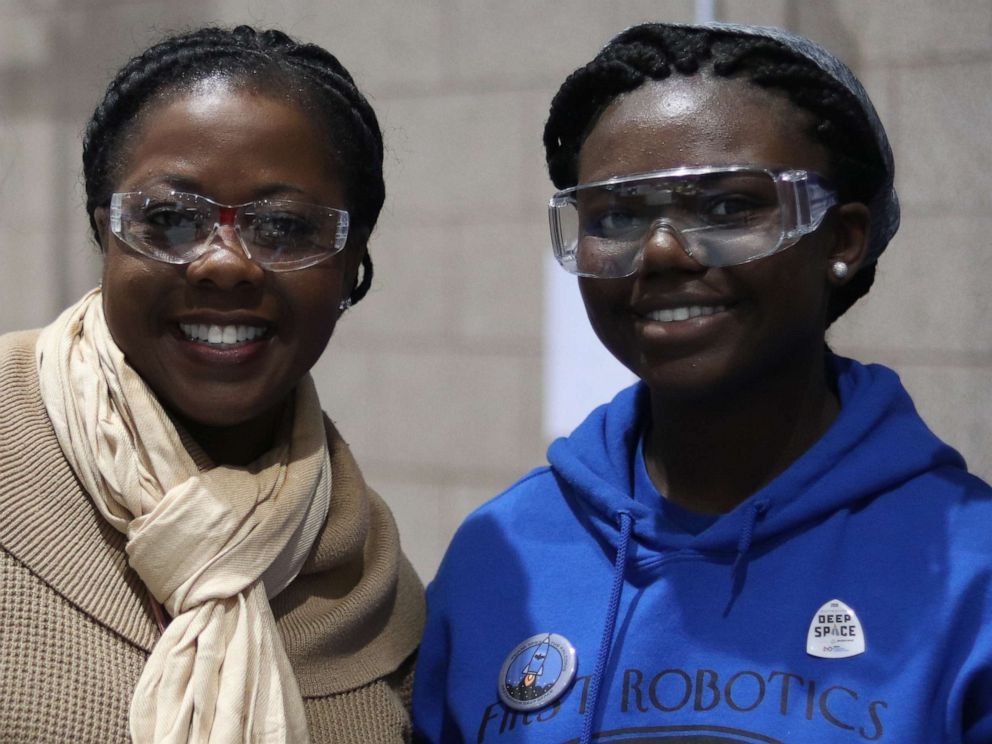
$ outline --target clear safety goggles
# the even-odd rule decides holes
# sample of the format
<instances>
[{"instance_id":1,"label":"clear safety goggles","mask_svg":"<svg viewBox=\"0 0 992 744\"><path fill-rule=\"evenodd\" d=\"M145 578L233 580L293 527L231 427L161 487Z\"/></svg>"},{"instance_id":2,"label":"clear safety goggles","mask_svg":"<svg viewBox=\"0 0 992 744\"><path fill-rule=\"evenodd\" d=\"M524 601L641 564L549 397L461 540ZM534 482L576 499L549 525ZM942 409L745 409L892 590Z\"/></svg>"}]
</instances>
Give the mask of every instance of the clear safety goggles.
<instances>
[{"instance_id":1,"label":"clear safety goggles","mask_svg":"<svg viewBox=\"0 0 992 744\"><path fill-rule=\"evenodd\" d=\"M172 264L188 264L216 248L215 239L239 245L247 257L270 271L290 271L309 267L341 251L347 242L350 215L345 210L281 199L262 199L239 205L223 205L201 195L172 191L113 193L110 210L110 228L112 233L135 251L150 258Z\"/></svg>"},{"instance_id":2,"label":"clear safety goggles","mask_svg":"<svg viewBox=\"0 0 992 744\"><path fill-rule=\"evenodd\" d=\"M686 254L704 266L717 267L737 265L774 254L796 243L801 237L817 229L828 209L838 200L819 175L805 170L771 170L748 165L732 166L680 168L633 175L580 185L557 192L549 202L549 217L553 251L560 264L571 273L584 277L618 278L634 274L641 266L644 243L662 229L676 236Z\"/></svg>"}]
</instances>

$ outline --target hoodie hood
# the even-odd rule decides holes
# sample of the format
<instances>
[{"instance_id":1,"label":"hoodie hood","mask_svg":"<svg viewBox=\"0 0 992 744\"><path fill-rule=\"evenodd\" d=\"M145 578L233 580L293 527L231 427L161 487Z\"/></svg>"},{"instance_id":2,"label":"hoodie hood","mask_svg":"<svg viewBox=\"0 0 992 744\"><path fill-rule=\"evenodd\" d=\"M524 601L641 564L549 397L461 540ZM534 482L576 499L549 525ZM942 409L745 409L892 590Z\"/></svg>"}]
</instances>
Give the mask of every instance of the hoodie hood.
<instances>
[{"instance_id":1,"label":"hoodie hood","mask_svg":"<svg viewBox=\"0 0 992 744\"><path fill-rule=\"evenodd\" d=\"M696 536L688 534L669 522L661 512L633 499L634 458L648 411L648 391L642 382L620 392L611 403L598 407L569 437L556 440L547 453L554 474L569 486L565 490L573 509L611 556L617 551L622 513L631 516L632 538L627 557L628 574L649 570L675 551L689 559L692 555L732 558L816 519L843 509L850 509L922 473L943 467L965 469L960 454L940 441L924 424L895 372L879 365L865 365L833 355L830 360L837 378L841 409L831 427L810 449L779 476Z\"/></svg>"}]
</instances>

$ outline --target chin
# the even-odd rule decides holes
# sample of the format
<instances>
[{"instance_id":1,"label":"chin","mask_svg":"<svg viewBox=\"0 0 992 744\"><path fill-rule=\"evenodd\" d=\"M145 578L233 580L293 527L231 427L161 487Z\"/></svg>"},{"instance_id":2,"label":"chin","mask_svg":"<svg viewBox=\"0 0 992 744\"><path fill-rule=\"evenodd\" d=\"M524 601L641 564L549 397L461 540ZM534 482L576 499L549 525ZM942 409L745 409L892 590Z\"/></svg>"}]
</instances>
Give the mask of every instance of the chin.
<instances>
[{"instance_id":1,"label":"chin","mask_svg":"<svg viewBox=\"0 0 992 744\"><path fill-rule=\"evenodd\" d=\"M725 392L722 385L679 377L674 379L667 375L648 375L641 378L651 391L653 399L678 403L704 402L716 398L724 397Z\"/></svg>"},{"instance_id":2,"label":"chin","mask_svg":"<svg viewBox=\"0 0 992 744\"><path fill-rule=\"evenodd\" d=\"M178 401L174 404L168 404L169 410L182 421L196 426L221 429L247 425L260 419L268 418L274 411L278 411L290 394L278 396L253 398L235 393L226 393L197 399L189 399Z\"/></svg>"},{"instance_id":3,"label":"chin","mask_svg":"<svg viewBox=\"0 0 992 744\"><path fill-rule=\"evenodd\" d=\"M710 401L721 399L732 394L736 395L746 383L738 368L725 360L708 358L700 355L692 355L681 358L660 360L649 363L646 359L637 367L630 367L631 371L641 379L652 392L652 396L659 400L670 400L674 402Z\"/></svg>"}]
</instances>

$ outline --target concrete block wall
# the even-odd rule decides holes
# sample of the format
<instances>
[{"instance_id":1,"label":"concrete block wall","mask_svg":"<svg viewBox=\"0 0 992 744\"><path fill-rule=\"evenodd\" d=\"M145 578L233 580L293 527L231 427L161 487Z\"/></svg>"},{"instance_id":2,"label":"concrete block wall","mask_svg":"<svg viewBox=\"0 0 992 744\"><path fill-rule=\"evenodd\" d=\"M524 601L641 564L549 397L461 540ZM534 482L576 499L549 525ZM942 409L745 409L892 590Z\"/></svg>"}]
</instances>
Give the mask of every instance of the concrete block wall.
<instances>
[{"instance_id":1,"label":"concrete block wall","mask_svg":"<svg viewBox=\"0 0 992 744\"><path fill-rule=\"evenodd\" d=\"M902 203L902 226L881 260L872 292L838 323L829 338L836 350L854 357L888 364L898 369L930 427L963 452L972 470L989 479L992 475L992 295L987 288L992 269L989 208L992 203L992 84L992 3L957 0L937 4L921 0L884 0L870 3L842 0L828 3L796 3L788 16L794 27L831 48L842 50L869 90L890 135L897 168L896 186Z\"/></svg>"},{"instance_id":2,"label":"concrete block wall","mask_svg":"<svg viewBox=\"0 0 992 744\"><path fill-rule=\"evenodd\" d=\"M542 300L541 260L547 245L544 203L552 190L543 166L541 132L551 97L563 78L620 29L645 19L692 20L692 0L573 0L562 2L455 0L343 0L331 4L312 0L6 0L0 17L0 330L40 325L95 282L99 261L88 241L79 171L80 132L111 74L126 58L169 30L212 22L274 26L332 49L352 72L379 114L387 143L387 204L371 243L377 278L369 298L345 316L315 372L324 404L354 449L369 481L387 498L396 513L407 551L426 580L432 576L447 540L466 513L544 459L541 430ZM905 225L881 265L875 290L830 334L834 348L861 358L891 363L900 370L934 428L962 449L976 470L992 478L992 336L985 268L990 268L988 207L991 181L988 82L992 68L992 1L954 0L935 6L925 0L722 1L715 4L718 19L783 25L804 32L841 53L864 79L893 137Z\"/></svg>"}]
</instances>

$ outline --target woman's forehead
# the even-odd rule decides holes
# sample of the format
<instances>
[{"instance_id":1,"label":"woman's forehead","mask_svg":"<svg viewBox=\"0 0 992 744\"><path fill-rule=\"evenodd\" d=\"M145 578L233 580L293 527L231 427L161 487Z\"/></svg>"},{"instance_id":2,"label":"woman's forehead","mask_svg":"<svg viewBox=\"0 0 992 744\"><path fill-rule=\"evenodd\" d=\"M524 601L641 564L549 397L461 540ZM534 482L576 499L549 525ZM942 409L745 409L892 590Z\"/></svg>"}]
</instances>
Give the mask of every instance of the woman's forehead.
<instances>
[{"instance_id":1,"label":"woman's forehead","mask_svg":"<svg viewBox=\"0 0 992 744\"><path fill-rule=\"evenodd\" d=\"M769 91L740 78L723 78L700 74L689 76L674 74L668 79L649 82L616 98L603 112L585 140L579 154L579 182L587 182L634 173L687 166L754 164L766 167L805 168L822 172L828 165L827 149L813 137L813 116L776 91Z\"/></svg>"}]
</instances>

